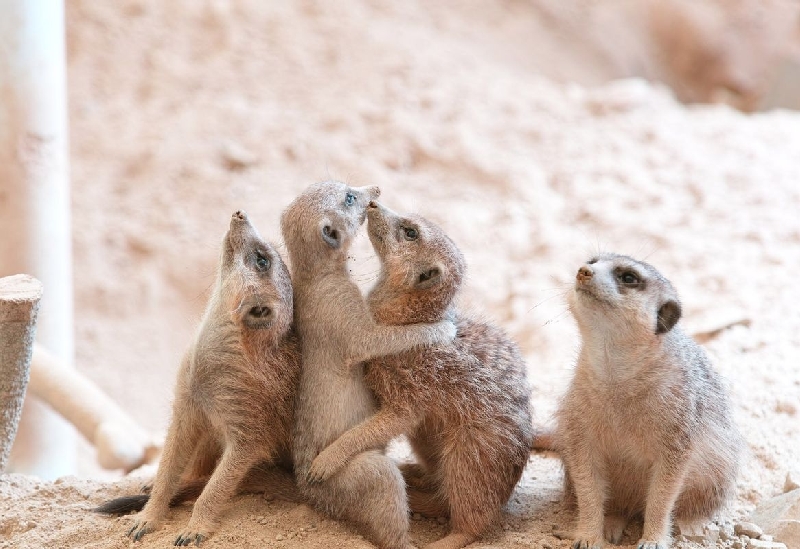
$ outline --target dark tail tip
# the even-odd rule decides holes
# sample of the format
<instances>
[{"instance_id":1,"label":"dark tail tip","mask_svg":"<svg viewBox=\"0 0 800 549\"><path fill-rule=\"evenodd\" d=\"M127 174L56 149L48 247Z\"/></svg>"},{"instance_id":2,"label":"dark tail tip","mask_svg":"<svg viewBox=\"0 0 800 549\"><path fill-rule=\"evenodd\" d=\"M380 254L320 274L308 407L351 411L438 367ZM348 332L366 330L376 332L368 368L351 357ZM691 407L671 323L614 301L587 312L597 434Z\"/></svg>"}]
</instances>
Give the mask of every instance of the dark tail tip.
<instances>
[{"instance_id":1,"label":"dark tail tip","mask_svg":"<svg viewBox=\"0 0 800 549\"><path fill-rule=\"evenodd\" d=\"M93 512L111 515L124 515L133 513L142 510L149 499L149 495L145 494L138 494L140 495L124 496L108 501L93 509Z\"/></svg>"}]
</instances>

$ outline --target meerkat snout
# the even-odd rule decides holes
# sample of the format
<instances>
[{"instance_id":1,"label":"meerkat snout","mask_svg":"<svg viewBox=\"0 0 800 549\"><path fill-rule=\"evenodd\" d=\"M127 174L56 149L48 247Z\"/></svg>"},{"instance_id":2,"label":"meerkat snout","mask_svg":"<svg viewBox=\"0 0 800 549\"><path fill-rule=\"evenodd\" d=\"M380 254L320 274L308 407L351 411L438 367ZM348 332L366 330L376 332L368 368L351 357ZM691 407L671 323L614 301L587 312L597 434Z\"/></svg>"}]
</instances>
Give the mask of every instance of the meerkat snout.
<instances>
[{"instance_id":1,"label":"meerkat snout","mask_svg":"<svg viewBox=\"0 0 800 549\"><path fill-rule=\"evenodd\" d=\"M578 271L575 279L579 282L585 282L591 279L594 273L590 267L586 266L582 266Z\"/></svg>"}]
</instances>

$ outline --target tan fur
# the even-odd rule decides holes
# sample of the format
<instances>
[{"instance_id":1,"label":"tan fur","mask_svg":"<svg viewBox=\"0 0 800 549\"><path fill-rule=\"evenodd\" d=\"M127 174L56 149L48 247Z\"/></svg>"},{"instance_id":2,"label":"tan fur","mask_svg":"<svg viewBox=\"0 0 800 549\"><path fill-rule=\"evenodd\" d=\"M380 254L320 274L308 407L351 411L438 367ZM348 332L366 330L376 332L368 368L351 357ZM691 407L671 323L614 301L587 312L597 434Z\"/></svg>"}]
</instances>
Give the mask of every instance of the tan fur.
<instances>
[{"instance_id":1,"label":"tan fur","mask_svg":"<svg viewBox=\"0 0 800 549\"><path fill-rule=\"evenodd\" d=\"M569 305L582 335L582 346L573 379L558 412L557 444L565 462L567 490L575 493L578 509L575 549L603 547L604 536L617 543L629 518L643 514L644 528L639 549L666 549L670 544L671 518L690 520L707 519L722 506L734 489L742 440L732 418L723 384L703 350L676 325L682 311L674 288L654 267L625 256L604 253L580 268Z\"/></svg>"},{"instance_id":2,"label":"tan fur","mask_svg":"<svg viewBox=\"0 0 800 549\"><path fill-rule=\"evenodd\" d=\"M451 533L430 548L459 548L475 540L497 517L521 475L528 458L533 435L525 364L516 345L495 325L458 315L456 341L377 358L366 364L366 384L376 395L381 407L376 415L346 432L317 457L308 474L312 481L326 480L370 448L381 448L398 435L406 434L421 464L407 468L409 502L415 511L451 518ZM368 210L369 234L382 263L381 276L369 296L370 309L378 322L395 326L446 319L464 275L465 262L458 248L437 226L421 217L401 217L373 202Z\"/></svg>"},{"instance_id":3,"label":"tan fur","mask_svg":"<svg viewBox=\"0 0 800 549\"><path fill-rule=\"evenodd\" d=\"M386 548L404 548L408 546L408 513L404 482L396 465L385 455L382 445L361 454L336 475L322 483L307 483L305 478L312 461L318 453L343 433L375 412L375 400L364 383L362 362L377 356L404 351L418 346L453 340L455 326L446 320L433 325L383 326L375 323L357 286L350 280L347 269L347 250L364 219L367 203L379 195L378 187L351 188L341 182L329 181L311 186L288 206L281 218L282 231L290 256L295 295L295 320L302 344L303 364L296 411L294 458L299 489L323 512L358 523L378 546Z\"/></svg>"},{"instance_id":4,"label":"tan fur","mask_svg":"<svg viewBox=\"0 0 800 549\"><path fill-rule=\"evenodd\" d=\"M225 240L216 283L195 341L184 357L178 376L171 420L163 453L148 502L127 534L135 540L157 528L165 516L172 498L182 489L187 489L186 480L211 474L194 506L188 526L176 539L175 545L199 544L214 531L224 506L253 466L269 463L291 470L291 435L294 402L300 362L298 341L291 327L293 314L292 287L288 272L278 253L258 235L243 212L233 214ZM285 471L277 476L286 477Z\"/></svg>"}]
</instances>

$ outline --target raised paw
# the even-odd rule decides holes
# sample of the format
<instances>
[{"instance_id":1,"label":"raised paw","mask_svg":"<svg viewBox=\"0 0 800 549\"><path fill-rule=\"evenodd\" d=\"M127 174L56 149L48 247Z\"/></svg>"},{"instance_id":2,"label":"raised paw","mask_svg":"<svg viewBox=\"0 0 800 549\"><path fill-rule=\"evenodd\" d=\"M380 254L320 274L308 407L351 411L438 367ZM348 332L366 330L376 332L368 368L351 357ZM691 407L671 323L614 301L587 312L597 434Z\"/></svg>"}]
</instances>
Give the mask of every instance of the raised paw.
<instances>
[{"instance_id":1,"label":"raised paw","mask_svg":"<svg viewBox=\"0 0 800 549\"><path fill-rule=\"evenodd\" d=\"M153 531L158 527L155 521L142 519L140 520L136 520L133 525L128 531L126 535L131 538L134 542L138 541L146 534Z\"/></svg>"},{"instance_id":2,"label":"raised paw","mask_svg":"<svg viewBox=\"0 0 800 549\"><path fill-rule=\"evenodd\" d=\"M637 549L667 549L667 544L662 542L646 540L640 540L637 545Z\"/></svg>"},{"instance_id":3,"label":"raised paw","mask_svg":"<svg viewBox=\"0 0 800 549\"><path fill-rule=\"evenodd\" d=\"M572 549L602 549L604 545L603 539L591 539L579 538L572 544Z\"/></svg>"},{"instance_id":4,"label":"raised paw","mask_svg":"<svg viewBox=\"0 0 800 549\"><path fill-rule=\"evenodd\" d=\"M197 532L193 531L185 531L178 536L175 541L173 545L176 546L188 546L193 544L196 546L200 546L202 542L206 540L210 535L206 533Z\"/></svg>"},{"instance_id":5,"label":"raised paw","mask_svg":"<svg viewBox=\"0 0 800 549\"><path fill-rule=\"evenodd\" d=\"M313 461L306 475L306 480L310 483L316 483L326 481L345 465L345 460L327 449L321 452Z\"/></svg>"}]
</instances>

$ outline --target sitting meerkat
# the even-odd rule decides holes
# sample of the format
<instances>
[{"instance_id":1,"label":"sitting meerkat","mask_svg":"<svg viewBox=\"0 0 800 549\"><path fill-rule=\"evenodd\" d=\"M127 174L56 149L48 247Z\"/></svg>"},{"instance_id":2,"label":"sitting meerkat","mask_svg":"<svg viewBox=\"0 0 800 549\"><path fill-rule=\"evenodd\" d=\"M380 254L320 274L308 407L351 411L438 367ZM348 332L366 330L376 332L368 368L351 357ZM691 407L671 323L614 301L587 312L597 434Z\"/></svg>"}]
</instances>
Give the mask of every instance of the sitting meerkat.
<instances>
[{"instance_id":1,"label":"sitting meerkat","mask_svg":"<svg viewBox=\"0 0 800 549\"><path fill-rule=\"evenodd\" d=\"M339 471L364 451L385 446L392 439L405 433L420 463L407 469L411 509L426 514L451 517L451 533L428 548L459 548L476 540L497 517L517 483L528 460L533 434L526 365L516 344L497 326L460 315L456 315L457 338L452 342L382 356L367 362L365 380L379 402L379 412L341 435L316 458L308 472L308 481L321 482L337 477ZM367 212L369 237L382 264L381 276L367 298L373 317L382 324L397 325L439 321L454 313L453 301L461 286L466 268L463 256L452 240L436 225L419 216L403 217L372 201Z\"/></svg>"},{"instance_id":2,"label":"sitting meerkat","mask_svg":"<svg viewBox=\"0 0 800 549\"><path fill-rule=\"evenodd\" d=\"M290 476L293 409L300 365L299 343L292 328L293 312L292 286L288 271L276 250L260 237L243 212L235 212L224 241L215 285L195 340L186 353L178 373L172 415L163 452L149 498L127 534L135 541L157 528L166 515L170 503L185 486L185 479L211 474L196 501L187 528L176 538L175 545L199 544L213 533L224 506L248 473L267 463L278 465ZM113 501L105 506L113 510Z\"/></svg>"},{"instance_id":3,"label":"sitting meerkat","mask_svg":"<svg viewBox=\"0 0 800 549\"><path fill-rule=\"evenodd\" d=\"M289 253L295 299L295 320L302 347L302 369L295 412L294 453L296 477L299 489L318 509L334 517L349 519L361 526L376 544L387 549L408 547L408 509L403 476L379 446L359 455L335 476L322 483L306 482L307 471L317 454L347 430L372 415L376 409L374 399L363 380L363 362L374 357L395 353L421 346L451 341L455 336L455 326L451 321L403 326L383 326L375 322L358 287L349 277L347 266L348 249L365 217L368 202L378 197L378 187L352 188L337 180L313 184L288 206L281 216L282 233Z\"/></svg>"},{"instance_id":4,"label":"sitting meerkat","mask_svg":"<svg viewBox=\"0 0 800 549\"><path fill-rule=\"evenodd\" d=\"M672 284L650 265L622 255L606 254L593 258L578 270L574 289L568 302L581 334L582 344L573 379L558 410L555 440L545 440L542 445L551 444L563 455L567 493L576 495L578 512L574 549L596 549L603 546L605 538L617 544L630 517L644 515L644 528L638 549L666 549L670 543L671 519L691 521L707 519L724 504L734 489L742 440L734 423L722 381L702 349L676 325L681 315L681 306Z\"/></svg>"}]
</instances>

